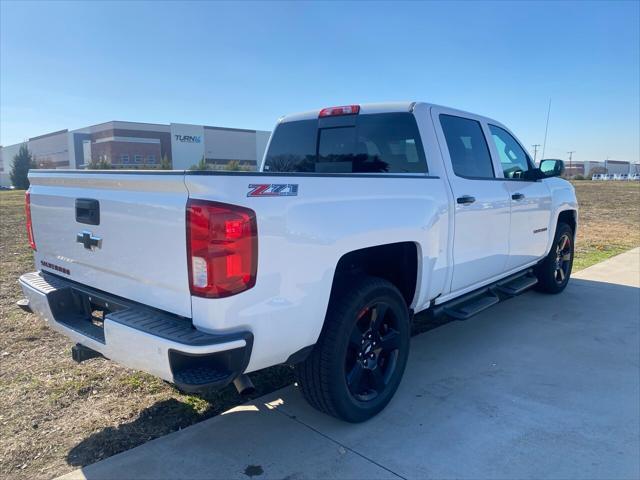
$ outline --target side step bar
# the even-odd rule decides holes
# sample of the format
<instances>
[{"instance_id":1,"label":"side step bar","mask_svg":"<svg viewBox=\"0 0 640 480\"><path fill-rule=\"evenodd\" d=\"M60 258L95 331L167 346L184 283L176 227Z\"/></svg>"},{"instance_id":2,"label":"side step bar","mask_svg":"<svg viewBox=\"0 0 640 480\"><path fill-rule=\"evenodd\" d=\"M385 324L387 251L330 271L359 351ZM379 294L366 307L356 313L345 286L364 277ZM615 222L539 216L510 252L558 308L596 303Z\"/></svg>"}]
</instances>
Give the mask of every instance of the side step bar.
<instances>
[{"instance_id":1,"label":"side step bar","mask_svg":"<svg viewBox=\"0 0 640 480\"><path fill-rule=\"evenodd\" d=\"M458 298L456 302L449 305L444 308L443 313L457 320L466 320L499 302L500 298L489 289L484 290L486 291L478 292L474 292L470 295L466 295L462 297Z\"/></svg>"},{"instance_id":2,"label":"side step bar","mask_svg":"<svg viewBox=\"0 0 640 480\"><path fill-rule=\"evenodd\" d=\"M495 289L499 292L508 296L515 296L523 293L530 288L536 285L538 282L537 278L533 275L532 271L528 271L524 274L512 279L507 279L506 281L502 281L496 284Z\"/></svg>"},{"instance_id":3,"label":"side step bar","mask_svg":"<svg viewBox=\"0 0 640 480\"><path fill-rule=\"evenodd\" d=\"M491 285L481 288L439 305L433 306L433 314L436 316L445 315L458 320L466 320L503 300L520 294L537 284L537 278L533 275L533 271L529 269L501 280Z\"/></svg>"}]
</instances>

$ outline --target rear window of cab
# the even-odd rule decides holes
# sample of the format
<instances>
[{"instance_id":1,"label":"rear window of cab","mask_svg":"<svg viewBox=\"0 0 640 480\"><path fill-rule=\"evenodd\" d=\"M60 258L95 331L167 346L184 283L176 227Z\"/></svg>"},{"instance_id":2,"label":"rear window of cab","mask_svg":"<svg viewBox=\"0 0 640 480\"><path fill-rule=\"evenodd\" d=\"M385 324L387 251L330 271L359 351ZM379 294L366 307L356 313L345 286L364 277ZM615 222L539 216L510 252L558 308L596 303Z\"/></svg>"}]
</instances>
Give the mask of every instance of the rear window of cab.
<instances>
[{"instance_id":1,"label":"rear window of cab","mask_svg":"<svg viewBox=\"0 0 640 480\"><path fill-rule=\"evenodd\" d=\"M264 172L362 173L427 173L427 165L417 125L414 116L407 112L332 117L288 122L278 125L271 140L265 161Z\"/></svg>"}]
</instances>

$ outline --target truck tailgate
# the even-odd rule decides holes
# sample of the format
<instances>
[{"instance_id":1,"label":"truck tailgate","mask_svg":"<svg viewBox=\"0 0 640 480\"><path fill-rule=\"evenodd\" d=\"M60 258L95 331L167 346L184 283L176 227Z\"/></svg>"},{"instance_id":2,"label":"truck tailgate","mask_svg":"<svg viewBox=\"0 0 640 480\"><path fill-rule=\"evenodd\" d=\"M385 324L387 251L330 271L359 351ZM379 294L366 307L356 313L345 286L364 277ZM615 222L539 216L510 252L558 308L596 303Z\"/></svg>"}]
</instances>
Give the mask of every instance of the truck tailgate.
<instances>
[{"instance_id":1,"label":"truck tailgate","mask_svg":"<svg viewBox=\"0 0 640 480\"><path fill-rule=\"evenodd\" d=\"M103 291L186 317L191 317L191 299L188 280L185 221L185 211L188 195L182 172L97 173L79 172L40 172L32 170L29 177L31 182L30 195L32 221L36 246L35 258L37 268ZM99 220L90 216L97 207Z\"/></svg>"}]
</instances>

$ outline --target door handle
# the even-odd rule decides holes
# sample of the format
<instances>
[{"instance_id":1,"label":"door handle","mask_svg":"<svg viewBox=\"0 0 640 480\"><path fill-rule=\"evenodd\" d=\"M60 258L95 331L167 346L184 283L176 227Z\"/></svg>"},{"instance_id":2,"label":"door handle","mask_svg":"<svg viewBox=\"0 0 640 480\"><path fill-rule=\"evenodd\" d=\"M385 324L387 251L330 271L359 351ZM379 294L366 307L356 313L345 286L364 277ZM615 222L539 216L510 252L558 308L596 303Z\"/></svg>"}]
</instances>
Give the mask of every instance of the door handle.
<instances>
[{"instance_id":1,"label":"door handle","mask_svg":"<svg viewBox=\"0 0 640 480\"><path fill-rule=\"evenodd\" d=\"M521 200L525 198L525 195L521 193L514 193L511 197L512 199L518 201L516 200Z\"/></svg>"},{"instance_id":2,"label":"door handle","mask_svg":"<svg viewBox=\"0 0 640 480\"><path fill-rule=\"evenodd\" d=\"M468 195L464 195L462 196L457 198L456 200L458 204L466 205L474 203L476 199L472 196Z\"/></svg>"}]
</instances>

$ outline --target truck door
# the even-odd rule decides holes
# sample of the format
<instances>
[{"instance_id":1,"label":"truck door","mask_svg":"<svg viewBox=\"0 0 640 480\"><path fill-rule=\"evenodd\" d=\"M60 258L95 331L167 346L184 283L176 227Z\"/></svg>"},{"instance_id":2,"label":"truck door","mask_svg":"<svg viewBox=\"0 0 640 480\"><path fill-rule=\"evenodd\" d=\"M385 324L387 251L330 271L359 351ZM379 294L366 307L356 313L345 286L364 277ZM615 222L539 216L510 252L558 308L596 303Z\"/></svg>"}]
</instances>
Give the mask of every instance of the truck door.
<instances>
[{"instance_id":1,"label":"truck door","mask_svg":"<svg viewBox=\"0 0 640 480\"><path fill-rule=\"evenodd\" d=\"M494 153L494 158L498 160L509 191L511 206L511 214L509 258L507 264L507 271L533 262L545 255L548 237L554 233L549 231L552 197L548 186L544 181L526 179L526 172L535 167L526 152L512 134L503 127L489 123L488 127L491 133L491 146Z\"/></svg>"},{"instance_id":2,"label":"truck door","mask_svg":"<svg viewBox=\"0 0 640 480\"><path fill-rule=\"evenodd\" d=\"M431 111L455 204L453 246L453 269L451 285L452 293L504 273L506 268L509 250L510 197L506 182L496 173L487 141L488 130L481 118L447 109L435 107Z\"/></svg>"}]
</instances>

